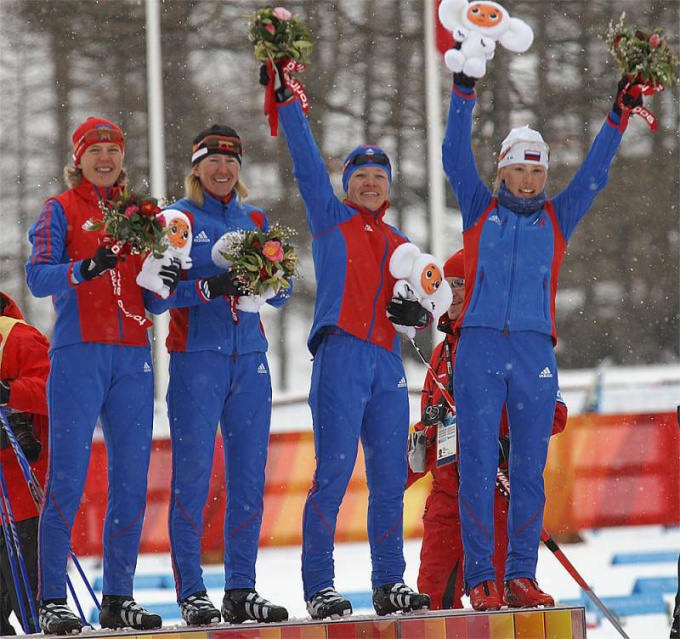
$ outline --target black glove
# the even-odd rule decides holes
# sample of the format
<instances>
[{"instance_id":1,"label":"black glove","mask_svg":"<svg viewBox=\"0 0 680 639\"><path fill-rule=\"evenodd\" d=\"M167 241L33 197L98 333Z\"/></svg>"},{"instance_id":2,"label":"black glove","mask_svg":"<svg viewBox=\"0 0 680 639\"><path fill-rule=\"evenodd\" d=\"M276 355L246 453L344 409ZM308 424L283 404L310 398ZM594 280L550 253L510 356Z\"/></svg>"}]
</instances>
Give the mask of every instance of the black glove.
<instances>
[{"instance_id":1,"label":"black glove","mask_svg":"<svg viewBox=\"0 0 680 639\"><path fill-rule=\"evenodd\" d=\"M637 106L642 106L643 104L642 94L637 94L637 90L631 93L631 89L636 85L632 84L625 91L626 87L630 82L628 77L624 75L619 81L617 88L617 92L613 104L612 109L617 115L621 116L623 106L631 109Z\"/></svg>"},{"instance_id":2,"label":"black glove","mask_svg":"<svg viewBox=\"0 0 680 639\"><path fill-rule=\"evenodd\" d=\"M0 406L6 406L9 400L10 388L8 380L0 380Z\"/></svg>"},{"instance_id":3,"label":"black glove","mask_svg":"<svg viewBox=\"0 0 680 639\"><path fill-rule=\"evenodd\" d=\"M37 460L42 450L42 444L35 436L33 426L33 420L31 414L27 413L13 413L8 416L8 421L14 435L27 460L32 463ZM2 437L0 441L0 448L5 448L11 444L3 426Z\"/></svg>"},{"instance_id":4,"label":"black glove","mask_svg":"<svg viewBox=\"0 0 680 639\"><path fill-rule=\"evenodd\" d=\"M275 72L275 98L277 103L285 103L293 97L293 93L288 85L290 77L284 68L288 60L278 60L273 63ZM260 76L259 81L262 86L267 86L270 80L267 65L263 64L260 67Z\"/></svg>"},{"instance_id":5,"label":"black glove","mask_svg":"<svg viewBox=\"0 0 680 639\"><path fill-rule=\"evenodd\" d=\"M171 260L170 264L161 266L159 273L159 277L168 288L171 296L176 289L180 280L181 270L181 261L176 257Z\"/></svg>"},{"instance_id":6,"label":"black glove","mask_svg":"<svg viewBox=\"0 0 680 639\"><path fill-rule=\"evenodd\" d=\"M431 323L433 318L432 314L428 311L416 300L410 300L399 297L393 297L387 308L387 312L389 320L396 324L414 327L418 329L422 329L426 327Z\"/></svg>"},{"instance_id":7,"label":"black glove","mask_svg":"<svg viewBox=\"0 0 680 639\"><path fill-rule=\"evenodd\" d=\"M473 89L477 81L477 78L471 77L461 72L453 73L453 81L454 85L465 88Z\"/></svg>"},{"instance_id":8,"label":"black glove","mask_svg":"<svg viewBox=\"0 0 680 639\"><path fill-rule=\"evenodd\" d=\"M201 287L204 294L207 298L211 300L221 296L234 296L238 297L250 295L250 291L239 282L235 280L234 276L229 270L224 273L201 281Z\"/></svg>"},{"instance_id":9,"label":"black glove","mask_svg":"<svg viewBox=\"0 0 680 639\"><path fill-rule=\"evenodd\" d=\"M499 466L504 463L509 461L510 449L510 440L508 434L503 436L499 437L499 455L498 462Z\"/></svg>"},{"instance_id":10,"label":"black glove","mask_svg":"<svg viewBox=\"0 0 680 639\"><path fill-rule=\"evenodd\" d=\"M83 260L80 270L82 276L87 282L101 275L106 271L115 268L118 260L118 257L109 246L100 246L93 257Z\"/></svg>"}]
</instances>

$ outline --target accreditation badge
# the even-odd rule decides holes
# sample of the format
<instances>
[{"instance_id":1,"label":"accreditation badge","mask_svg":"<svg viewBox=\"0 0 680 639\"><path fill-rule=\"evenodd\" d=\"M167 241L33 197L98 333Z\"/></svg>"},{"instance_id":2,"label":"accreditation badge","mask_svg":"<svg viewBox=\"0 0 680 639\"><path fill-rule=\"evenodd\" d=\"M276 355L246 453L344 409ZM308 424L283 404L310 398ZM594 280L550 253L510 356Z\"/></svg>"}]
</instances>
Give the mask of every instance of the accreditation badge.
<instances>
[{"instance_id":1,"label":"accreditation badge","mask_svg":"<svg viewBox=\"0 0 680 639\"><path fill-rule=\"evenodd\" d=\"M447 411L443 421L438 427L437 432L437 455L436 466L441 467L447 465L456 461L457 441L456 415L451 411Z\"/></svg>"}]
</instances>

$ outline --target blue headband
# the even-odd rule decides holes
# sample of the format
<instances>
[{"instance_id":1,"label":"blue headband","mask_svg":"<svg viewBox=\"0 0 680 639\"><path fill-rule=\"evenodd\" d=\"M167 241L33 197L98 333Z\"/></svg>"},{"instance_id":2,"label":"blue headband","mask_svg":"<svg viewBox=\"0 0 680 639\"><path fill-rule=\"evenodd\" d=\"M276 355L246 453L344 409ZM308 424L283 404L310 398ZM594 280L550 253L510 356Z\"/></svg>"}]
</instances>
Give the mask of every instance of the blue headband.
<instances>
[{"instance_id":1,"label":"blue headband","mask_svg":"<svg viewBox=\"0 0 680 639\"><path fill-rule=\"evenodd\" d=\"M391 185L392 179L392 171L391 164L388 157L380 147L374 146L360 145L350 152L346 158L343 165L343 174L342 183L344 192L347 193L348 189L348 185L351 175L358 169L362 167L375 167L383 169L387 174L389 184Z\"/></svg>"}]
</instances>

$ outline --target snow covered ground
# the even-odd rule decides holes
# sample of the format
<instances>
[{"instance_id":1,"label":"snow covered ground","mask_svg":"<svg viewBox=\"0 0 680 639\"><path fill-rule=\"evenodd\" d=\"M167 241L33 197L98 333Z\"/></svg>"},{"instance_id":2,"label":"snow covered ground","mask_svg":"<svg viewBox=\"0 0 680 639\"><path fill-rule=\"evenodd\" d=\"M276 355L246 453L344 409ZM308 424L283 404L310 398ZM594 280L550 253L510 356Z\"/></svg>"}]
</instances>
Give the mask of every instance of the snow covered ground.
<instances>
[{"instance_id":1,"label":"snow covered ground","mask_svg":"<svg viewBox=\"0 0 680 639\"><path fill-rule=\"evenodd\" d=\"M677 556L680 551L680 528L639 527L586 531L582 535L584 543L559 545L567 557L600 598L630 595L636 580L645 577L676 578L677 561L612 565L613 555L625 553L660 553ZM300 572L300 549L296 547L260 549L257 567L257 586L260 593L274 602L286 606L292 618L307 619L303 600ZM367 543L340 544L336 549L336 588L354 602L355 615L370 614L370 560ZM175 606L169 555L146 555L139 558L138 577L163 576L167 587L151 589L136 587L136 597L139 602L163 614L165 626L179 624L178 610ZM541 545L537 578L543 589L561 601L579 598L579 588L550 551ZM642 614L620 619L630 639L659 639L668 637L670 622L667 611L654 614ZM405 581L415 587L419 561L420 539L406 542L405 551L407 566ZM223 573L219 565L205 566L206 584L210 584L209 595L219 607L222 590L220 586ZM588 628L588 639L613 639L621 637L609 622L604 619ZM91 600L79 582L77 574L72 570L71 577L79 592L79 598L89 618L94 610ZM98 562L88 559L81 562L93 584L101 575L101 568ZM670 612L673 594L667 593L663 598ZM589 621L594 622L595 616L588 614Z\"/></svg>"}]
</instances>

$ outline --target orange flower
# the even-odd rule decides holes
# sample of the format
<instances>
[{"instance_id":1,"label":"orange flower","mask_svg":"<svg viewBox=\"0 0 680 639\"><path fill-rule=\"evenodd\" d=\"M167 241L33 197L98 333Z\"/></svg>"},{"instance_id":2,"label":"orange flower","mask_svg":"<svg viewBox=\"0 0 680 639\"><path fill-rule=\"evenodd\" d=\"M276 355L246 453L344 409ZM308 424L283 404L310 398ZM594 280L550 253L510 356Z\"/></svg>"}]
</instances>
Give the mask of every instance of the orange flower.
<instances>
[{"instance_id":1,"label":"orange flower","mask_svg":"<svg viewBox=\"0 0 680 639\"><path fill-rule=\"evenodd\" d=\"M268 240L264 245L262 252L267 259L272 262L280 262L283 260L284 254L283 248L281 244L278 240Z\"/></svg>"}]
</instances>

